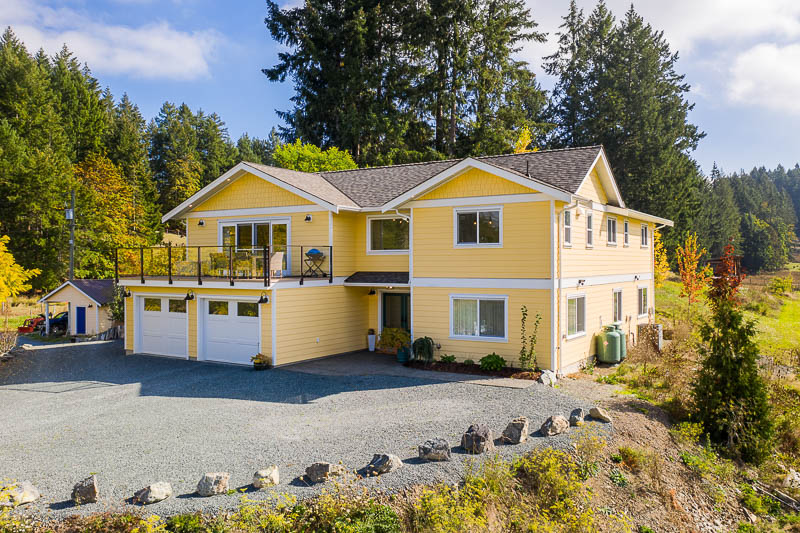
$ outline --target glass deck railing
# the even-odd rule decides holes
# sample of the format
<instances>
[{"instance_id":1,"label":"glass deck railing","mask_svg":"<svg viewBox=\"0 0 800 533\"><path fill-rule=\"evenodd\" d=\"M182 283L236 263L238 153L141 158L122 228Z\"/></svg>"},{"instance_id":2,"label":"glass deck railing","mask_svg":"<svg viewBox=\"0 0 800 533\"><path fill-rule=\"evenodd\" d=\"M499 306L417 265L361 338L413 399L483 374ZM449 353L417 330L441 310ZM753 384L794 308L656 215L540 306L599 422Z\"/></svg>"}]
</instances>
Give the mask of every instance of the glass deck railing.
<instances>
[{"instance_id":1,"label":"glass deck railing","mask_svg":"<svg viewBox=\"0 0 800 533\"><path fill-rule=\"evenodd\" d=\"M116 279L139 279L143 283L148 279L167 279L171 284L173 280L196 280L201 284L203 280L228 280L232 285L235 281L254 280L263 280L265 286L271 285L272 280L286 277L299 278L301 283L306 278L328 278L331 283L333 279L332 267L333 255L331 246L288 245L275 245L263 247L209 246L167 246L117 249L115 260Z\"/></svg>"}]
</instances>

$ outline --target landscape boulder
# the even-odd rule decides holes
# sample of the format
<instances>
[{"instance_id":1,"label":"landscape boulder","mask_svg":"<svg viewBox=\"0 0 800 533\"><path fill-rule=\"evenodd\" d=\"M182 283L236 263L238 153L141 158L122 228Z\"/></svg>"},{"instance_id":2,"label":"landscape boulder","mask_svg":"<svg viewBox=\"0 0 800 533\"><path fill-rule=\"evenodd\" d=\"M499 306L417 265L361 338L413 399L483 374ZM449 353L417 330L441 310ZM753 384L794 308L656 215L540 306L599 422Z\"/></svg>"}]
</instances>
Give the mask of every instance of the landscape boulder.
<instances>
[{"instance_id":1,"label":"landscape boulder","mask_svg":"<svg viewBox=\"0 0 800 533\"><path fill-rule=\"evenodd\" d=\"M554 436L564 432L569 428L569 421L564 417L560 415L555 415L548 418L542 425L540 430L542 435L547 436Z\"/></svg>"},{"instance_id":2,"label":"landscape boulder","mask_svg":"<svg viewBox=\"0 0 800 533\"><path fill-rule=\"evenodd\" d=\"M197 488L197 492L200 496L207 497L220 494L224 494L228 491L230 474L226 472L216 472L214 473L208 473L204 474L198 483Z\"/></svg>"},{"instance_id":3,"label":"landscape boulder","mask_svg":"<svg viewBox=\"0 0 800 533\"><path fill-rule=\"evenodd\" d=\"M254 473L252 483L255 488L260 489L279 484L279 471L277 465L273 465L268 468L259 470Z\"/></svg>"},{"instance_id":4,"label":"landscape boulder","mask_svg":"<svg viewBox=\"0 0 800 533\"><path fill-rule=\"evenodd\" d=\"M92 503L97 502L99 497L99 487L97 481L96 475L92 475L82 481L74 485L71 495L72 501L77 504Z\"/></svg>"},{"instance_id":5,"label":"landscape boulder","mask_svg":"<svg viewBox=\"0 0 800 533\"><path fill-rule=\"evenodd\" d=\"M379 475L392 472L403 466L403 462L398 456L391 454L374 454L372 459L366 470L367 470L368 475Z\"/></svg>"},{"instance_id":6,"label":"landscape boulder","mask_svg":"<svg viewBox=\"0 0 800 533\"><path fill-rule=\"evenodd\" d=\"M580 426L584 424L586 414L585 410L581 408L578 408L573 410L570 416L569 422L571 426Z\"/></svg>"},{"instance_id":7,"label":"landscape boulder","mask_svg":"<svg viewBox=\"0 0 800 533\"><path fill-rule=\"evenodd\" d=\"M594 419L609 423L612 423L612 419L609 413L605 409L598 407L591 407L589 414Z\"/></svg>"},{"instance_id":8,"label":"landscape boulder","mask_svg":"<svg viewBox=\"0 0 800 533\"><path fill-rule=\"evenodd\" d=\"M542 384L550 386L554 386L557 382L557 377L554 371L548 370L543 370L537 382Z\"/></svg>"},{"instance_id":9,"label":"landscape boulder","mask_svg":"<svg viewBox=\"0 0 800 533\"><path fill-rule=\"evenodd\" d=\"M472 424L462 436L461 445L468 453L478 454L493 450L494 448L494 440L492 432L486 424Z\"/></svg>"},{"instance_id":10,"label":"landscape boulder","mask_svg":"<svg viewBox=\"0 0 800 533\"><path fill-rule=\"evenodd\" d=\"M35 486L29 481L24 481L11 484L5 487L3 492L5 497L4 501L0 501L0 507L6 506L16 506L31 503L39 499L41 495Z\"/></svg>"},{"instance_id":11,"label":"landscape boulder","mask_svg":"<svg viewBox=\"0 0 800 533\"><path fill-rule=\"evenodd\" d=\"M501 438L503 442L510 444L518 444L526 441L529 433L529 421L527 417L521 416L512 420L507 426L503 432Z\"/></svg>"},{"instance_id":12,"label":"landscape boulder","mask_svg":"<svg viewBox=\"0 0 800 533\"><path fill-rule=\"evenodd\" d=\"M429 461L449 461L451 456L451 452L449 444L444 438L434 438L426 441L418 447L419 454L419 458Z\"/></svg>"},{"instance_id":13,"label":"landscape boulder","mask_svg":"<svg viewBox=\"0 0 800 533\"><path fill-rule=\"evenodd\" d=\"M313 483L319 483L327 481L331 478L344 475L347 471L343 466L326 462L316 462L306 468L306 474Z\"/></svg>"},{"instance_id":14,"label":"landscape boulder","mask_svg":"<svg viewBox=\"0 0 800 533\"><path fill-rule=\"evenodd\" d=\"M791 468L785 477L783 482L783 486L789 488L796 489L800 488L800 473Z\"/></svg>"},{"instance_id":15,"label":"landscape boulder","mask_svg":"<svg viewBox=\"0 0 800 533\"><path fill-rule=\"evenodd\" d=\"M153 504L164 500L172 496L173 492L170 482L157 482L141 489L135 493L133 498L135 502L145 505Z\"/></svg>"}]
</instances>

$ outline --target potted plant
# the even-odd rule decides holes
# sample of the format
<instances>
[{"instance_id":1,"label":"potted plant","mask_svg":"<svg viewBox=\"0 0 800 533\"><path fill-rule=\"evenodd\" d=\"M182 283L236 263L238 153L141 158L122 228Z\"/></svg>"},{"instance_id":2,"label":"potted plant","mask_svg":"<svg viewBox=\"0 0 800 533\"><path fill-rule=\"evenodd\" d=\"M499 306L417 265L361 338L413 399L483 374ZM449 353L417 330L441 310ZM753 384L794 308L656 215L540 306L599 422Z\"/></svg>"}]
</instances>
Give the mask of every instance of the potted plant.
<instances>
[{"instance_id":1,"label":"potted plant","mask_svg":"<svg viewBox=\"0 0 800 533\"><path fill-rule=\"evenodd\" d=\"M383 328L378 344L378 348L383 352L396 354L398 362L404 363L408 361L409 357L410 334L402 328Z\"/></svg>"},{"instance_id":2,"label":"potted plant","mask_svg":"<svg viewBox=\"0 0 800 533\"><path fill-rule=\"evenodd\" d=\"M251 361L253 362L253 366L254 370L259 371L268 369L271 365L271 358L265 354L259 353L251 357Z\"/></svg>"},{"instance_id":3,"label":"potted plant","mask_svg":"<svg viewBox=\"0 0 800 533\"><path fill-rule=\"evenodd\" d=\"M368 347L370 352L374 352L376 347L376 339L375 330L371 328L368 331Z\"/></svg>"}]
</instances>

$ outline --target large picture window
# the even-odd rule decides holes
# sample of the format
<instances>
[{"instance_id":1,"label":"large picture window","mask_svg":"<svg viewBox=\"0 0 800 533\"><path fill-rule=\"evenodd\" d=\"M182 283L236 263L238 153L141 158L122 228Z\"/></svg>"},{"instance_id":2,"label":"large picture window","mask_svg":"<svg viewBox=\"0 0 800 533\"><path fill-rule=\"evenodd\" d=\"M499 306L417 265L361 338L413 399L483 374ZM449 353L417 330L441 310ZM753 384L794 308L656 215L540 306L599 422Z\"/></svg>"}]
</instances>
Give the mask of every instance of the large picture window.
<instances>
[{"instance_id":1,"label":"large picture window","mask_svg":"<svg viewBox=\"0 0 800 533\"><path fill-rule=\"evenodd\" d=\"M455 245L460 246L499 246L502 242L502 210L498 208L488 208L476 209L469 208L455 210Z\"/></svg>"},{"instance_id":2,"label":"large picture window","mask_svg":"<svg viewBox=\"0 0 800 533\"><path fill-rule=\"evenodd\" d=\"M451 300L451 336L458 338L470 338L492 340L505 340L507 335L506 328L506 298L476 296L453 296Z\"/></svg>"},{"instance_id":3,"label":"large picture window","mask_svg":"<svg viewBox=\"0 0 800 533\"><path fill-rule=\"evenodd\" d=\"M568 297L567 307L568 309L568 321L567 333L569 337L582 335L586 333L585 310L585 306L586 300L585 295L577 295Z\"/></svg>"},{"instance_id":4,"label":"large picture window","mask_svg":"<svg viewBox=\"0 0 800 533\"><path fill-rule=\"evenodd\" d=\"M409 225L408 221L400 217L368 217L368 251L380 253L403 253L408 251L409 245Z\"/></svg>"}]
</instances>

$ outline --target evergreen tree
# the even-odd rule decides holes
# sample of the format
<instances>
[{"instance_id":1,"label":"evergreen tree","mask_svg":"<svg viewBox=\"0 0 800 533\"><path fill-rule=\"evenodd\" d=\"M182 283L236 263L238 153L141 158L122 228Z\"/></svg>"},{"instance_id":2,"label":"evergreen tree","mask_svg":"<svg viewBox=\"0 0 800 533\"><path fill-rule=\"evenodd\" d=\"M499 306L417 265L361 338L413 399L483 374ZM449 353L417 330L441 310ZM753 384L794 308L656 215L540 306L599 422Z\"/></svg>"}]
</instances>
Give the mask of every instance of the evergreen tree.
<instances>
[{"instance_id":1,"label":"evergreen tree","mask_svg":"<svg viewBox=\"0 0 800 533\"><path fill-rule=\"evenodd\" d=\"M702 199L702 206L695 223L697 227L701 242L706 246L711 257L721 257L725 247L732 242L737 245L741 245L741 236L740 232L741 216L736 201L730 179L723 176L718 167L714 163L709 180L703 184L701 191Z\"/></svg>"},{"instance_id":2,"label":"evergreen tree","mask_svg":"<svg viewBox=\"0 0 800 533\"><path fill-rule=\"evenodd\" d=\"M236 163L237 157L236 149L231 141L224 123L216 113L206 115L200 110L195 118L197 126L197 151L199 162L203 169L203 175L201 181L201 187L210 183L228 170Z\"/></svg>"}]
</instances>

